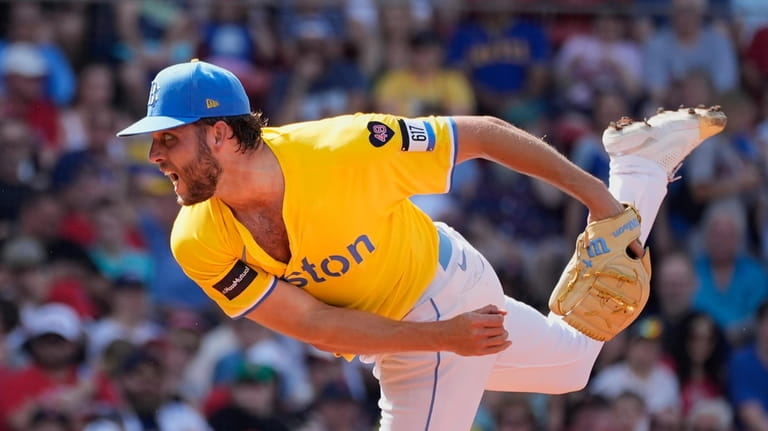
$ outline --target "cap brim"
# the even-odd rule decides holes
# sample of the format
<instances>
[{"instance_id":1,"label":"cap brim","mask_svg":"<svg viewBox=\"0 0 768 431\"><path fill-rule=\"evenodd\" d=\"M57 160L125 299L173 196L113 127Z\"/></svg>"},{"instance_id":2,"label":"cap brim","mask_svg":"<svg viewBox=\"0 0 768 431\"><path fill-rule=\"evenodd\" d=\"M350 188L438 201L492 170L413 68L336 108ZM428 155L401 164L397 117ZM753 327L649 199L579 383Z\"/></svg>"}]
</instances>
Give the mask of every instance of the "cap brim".
<instances>
[{"instance_id":1,"label":"cap brim","mask_svg":"<svg viewBox=\"0 0 768 431\"><path fill-rule=\"evenodd\" d=\"M30 340L41 337L45 335L54 335L59 336L69 341L76 341L78 338L78 334L75 332L60 328L50 328L48 329L42 329L29 334L28 340Z\"/></svg>"},{"instance_id":2,"label":"cap brim","mask_svg":"<svg viewBox=\"0 0 768 431\"><path fill-rule=\"evenodd\" d=\"M148 116L136 122L130 126L118 132L115 136L122 137L150 133L165 130L194 122L200 119L199 117L181 117L159 116Z\"/></svg>"}]
</instances>

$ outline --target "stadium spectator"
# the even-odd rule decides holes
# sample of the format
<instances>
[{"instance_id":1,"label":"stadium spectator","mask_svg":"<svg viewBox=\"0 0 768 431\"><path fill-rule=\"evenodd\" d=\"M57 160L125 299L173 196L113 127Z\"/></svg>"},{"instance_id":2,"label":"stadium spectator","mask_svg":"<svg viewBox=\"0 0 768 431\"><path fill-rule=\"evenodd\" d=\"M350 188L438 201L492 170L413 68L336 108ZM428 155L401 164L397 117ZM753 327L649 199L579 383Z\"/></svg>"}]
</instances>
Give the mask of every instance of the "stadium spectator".
<instances>
[{"instance_id":1,"label":"stadium spectator","mask_svg":"<svg viewBox=\"0 0 768 431\"><path fill-rule=\"evenodd\" d=\"M663 324L664 330L662 335L664 351L670 353L686 342L684 327L686 321L693 312L693 299L698 287L698 281L695 274L692 260L685 252L677 251L661 256L654 270L654 279L652 283L653 300L646 309L645 314L659 318Z\"/></svg>"},{"instance_id":2,"label":"stadium spectator","mask_svg":"<svg viewBox=\"0 0 768 431\"><path fill-rule=\"evenodd\" d=\"M558 52L554 61L556 78L568 106L589 112L594 102L596 93L609 91L618 94L633 102L640 97L642 89L642 80L643 54L640 45L628 38L626 32L628 19L612 11L604 11L593 16L592 30L585 34L576 34L568 38Z\"/></svg>"},{"instance_id":3,"label":"stadium spectator","mask_svg":"<svg viewBox=\"0 0 768 431\"><path fill-rule=\"evenodd\" d=\"M293 409L298 409L305 406L310 400L309 398L313 395L309 386L306 356L301 346L297 346L293 340L266 328L260 328L261 335L258 341L244 347L244 357L246 361L269 366L277 372L281 382L280 395L286 408Z\"/></svg>"},{"instance_id":4,"label":"stadium spectator","mask_svg":"<svg viewBox=\"0 0 768 431\"><path fill-rule=\"evenodd\" d=\"M187 11L180 2L169 2L152 4L128 2L117 4L117 27L120 38L119 50L121 59L127 64L138 64L146 74L145 78L152 76L166 65L181 61L187 60L193 56L196 42L176 37L188 23Z\"/></svg>"},{"instance_id":5,"label":"stadium spectator","mask_svg":"<svg viewBox=\"0 0 768 431\"><path fill-rule=\"evenodd\" d=\"M62 184L77 176L80 172L88 170L105 190L110 195L121 195L125 193L128 172L122 160L122 151L115 146L115 138L111 132L117 123L114 110L106 109L93 112L85 119L85 130L86 136L85 147L64 152L59 157L53 168L51 175L54 184Z\"/></svg>"},{"instance_id":6,"label":"stadium spectator","mask_svg":"<svg viewBox=\"0 0 768 431\"><path fill-rule=\"evenodd\" d=\"M537 105L544 93L549 79L547 68L552 54L549 40L542 26L536 22L512 15L508 10L499 10L490 7L479 9L474 19L463 23L456 30L448 44L448 64L465 72L473 85L480 113L494 114L499 115L514 107L526 113L525 117L530 122L530 116L536 117L540 114Z\"/></svg>"},{"instance_id":7,"label":"stadium spectator","mask_svg":"<svg viewBox=\"0 0 768 431\"><path fill-rule=\"evenodd\" d=\"M43 190L29 193L22 199L19 221L17 228L17 236L32 238L40 243L45 251L45 269L50 275L50 290L47 299L53 302L65 303L73 308L82 318L94 318L100 313L98 301L102 284L96 268L84 248L73 242L65 239L60 236L63 217L63 208L56 195L52 192Z\"/></svg>"},{"instance_id":8,"label":"stadium spectator","mask_svg":"<svg viewBox=\"0 0 768 431\"><path fill-rule=\"evenodd\" d=\"M691 413L697 403L703 400L712 400L725 396L725 369L728 352L728 346L724 335L709 315L702 313L695 313L688 316L681 326L681 338L674 349L670 351L679 381L682 401L681 412L684 417Z\"/></svg>"},{"instance_id":9,"label":"stadium spectator","mask_svg":"<svg viewBox=\"0 0 768 431\"><path fill-rule=\"evenodd\" d=\"M588 390L592 393L613 400L625 391L634 392L641 396L650 414L655 416L669 410L675 411L679 410L680 404L679 386L676 377L672 371L663 361L663 353L661 344L662 328L661 323L658 319L645 317L638 320L630 327L629 342L625 360L619 363L607 367L598 373L588 386Z\"/></svg>"},{"instance_id":10,"label":"stadium spectator","mask_svg":"<svg viewBox=\"0 0 768 431\"><path fill-rule=\"evenodd\" d=\"M379 79L373 91L374 105L377 111L412 117L428 115L459 115L468 114L474 111L474 97L469 82L459 71L443 68L443 42L435 32L421 31L412 34L409 40L409 54L408 65L404 68L385 72Z\"/></svg>"},{"instance_id":11,"label":"stadium spectator","mask_svg":"<svg viewBox=\"0 0 768 431\"><path fill-rule=\"evenodd\" d=\"M501 398L491 413L493 421L493 430L500 431L534 431L540 428L535 415L531 402L528 396L522 394L508 393L502 393Z\"/></svg>"},{"instance_id":12,"label":"stadium spectator","mask_svg":"<svg viewBox=\"0 0 768 431\"><path fill-rule=\"evenodd\" d=\"M729 399L733 404L736 417L743 428L750 430L757 430L768 429L768 302L763 302L758 308L756 315L754 341L734 352L729 361L728 374L728 389Z\"/></svg>"},{"instance_id":13,"label":"stadium spectator","mask_svg":"<svg viewBox=\"0 0 768 431\"><path fill-rule=\"evenodd\" d=\"M34 157L36 144L28 127L22 122L7 119L0 122L0 150L4 156L0 160L0 237L6 237L12 234L21 220L19 216L24 199L32 192L32 185L36 172Z\"/></svg>"},{"instance_id":14,"label":"stadium spectator","mask_svg":"<svg viewBox=\"0 0 768 431\"><path fill-rule=\"evenodd\" d=\"M378 395L378 384L372 376L370 366L356 358L351 361L342 360L331 353L322 351L310 346L307 351L305 360L309 382L311 386L311 399L316 399L325 387L330 384L337 383L343 384L355 400L365 409L367 413L371 413L371 419L378 418L378 409L376 405L376 395ZM372 382L374 387L370 388Z\"/></svg>"},{"instance_id":15,"label":"stadium spectator","mask_svg":"<svg viewBox=\"0 0 768 431\"><path fill-rule=\"evenodd\" d=\"M82 163L75 169L68 170L68 174L60 176L52 185L52 189L62 206L64 214L61 221L60 236L64 239L74 243L85 249L93 245L96 239L96 227L93 217L93 209L102 205L102 201L118 198L110 193L111 189L107 184L103 184L98 173L90 163Z\"/></svg>"},{"instance_id":16,"label":"stadium spectator","mask_svg":"<svg viewBox=\"0 0 768 431\"><path fill-rule=\"evenodd\" d=\"M222 326L228 335L215 334L207 338L232 338L219 344L213 360L211 379L215 387L232 381L240 363L247 362L268 366L277 372L280 379L278 396L281 404L287 411L297 411L306 407L314 395L310 383L308 371L309 363L306 356L306 346L257 324L243 319L229 321Z\"/></svg>"},{"instance_id":17,"label":"stadium spectator","mask_svg":"<svg viewBox=\"0 0 768 431\"><path fill-rule=\"evenodd\" d=\"M50 269L45 264L45 250L40 242L32 237L18 235L4 242L0 251L0 263L10 275L2 287L4 296L13 300L17 305L22 316L32 313L48 300L51 288L50 277Z\"/></svg>"},{"instance_id":18,"label":"stadium spectator","mask_svg":"<svg viewBox=\"0 0 768 431\"><path fill-rule=\"evenodd\" d=\"M705 16L707 12L708 0L673 0L669 2L670 26L659 29L646 44L644 56L644 74L646 90L649 94L651 107L663 106L667 93L676 85L682 82L689 73L699 70L703 71L711 81L716 94L721 95L736 88L738 84L739 72L736 49L728 37L705 23Z\"/></svg>"},{"instance_id":19,"label":"stadium spectator","mask_svg":"<svg viewBox=\"0 0 768 431\"><path fill-rule=\"evenodd\" d=\"M65 108L60 115L62 150L67 151L81 150L89 146L90 141L89 130L92 123L92 117L111 113L111 117L116 122L110 126L114 128L125 121L121 121L122 115L115 107L117 85L114 72L111 66L105 63L92 63L87 65L79 72L77 90L73 103ZM121 148L113 135L109 137L109 150L112 155L120 154Z\"/></svg>"},{"instance_id":20,"label":"stadium spectator","mask_svg":"<svg viewBox=\"0 0 768 431\"><path fill-rule=\"evenodd\" d=\"M565 428L570 431L612 431L617 430L619 426L619 422L614 409L612 407L610 402L604 398L599 396L590 396L578 400L574 405L570 406L569 410L566 415Z\"/></svg>"},{"instance_id":21,"label":"stadium spectator","mask_svg":"<svg viewBox=\"0 0 768 431\"><path fill-rule=\"evenodd\" d=\"M201 315L192 310L180 308L164 310L160 319L163 323L164 332L162 337L149 345L154 345L155 350L165 369L163 383L169 392L197 407L207 395L204 391L207 387L199 386L191 374L193 371L190 365L198 352L202 338L208 328L208 324Z\"/></svg>"},{"instance_id":22,"label":"stadium spectator","mask_svg":"<svg viewBox=\"0 0 768 431\"><path fill-rule=\"evenodd\" d=\"M114 4L114 17L117 39L112 49L119 65L118 75L123 107L129 113L137 113L145 111L150 79L161 69L170 64L181 61L187 61L194 56L194 51L198 41L198 35L189 15L191 11L178 1L167 2L119 2Z\"/></svg>"},{"instance_id":23,"label":"stadium spectator","mask_svg":"<svg viewBox=\"0 0 768 431\"><path fill-rule=\"evenodd\" d=\"M482 162L476 193L470 197L467 208L468 211L487 217L489 222L497 229L505 233L525 247L534 247L539 243L547 239L559 238L563 234L562 217L562 209L566 201L566 195L558 190L539 180L527 178L515 173L511 173Z\"/></svg>"},{"instance_id":24,"label":"stadium spectator","mask_svg":"<svg viewBox=\"0 0 768 431\"><path fill-rule=\"evenodd\" d=\"M23 122L31 130L34 141L39 144L35 149L44 168L50 168L60 152L59 119L59 110L44 92L44 79L49 73L49 67L42 55L31 44L24 42L18 42L5 47L0 58L0 72L4 81L4 101L0 108L0 112L3 117Z\"/></svg>"},{"instance_id":25,"label":"stadium spectator","mask_svg":"<svg viewBox=\"0 0 768 431\"><path fill-rule=\"evenodd\" d=\"M11 350L12 348L11 340L8 338L18 329L20 317L18 308L13 300L0 297L0 386L5 385L5 379L12 374L14 367L18 364L14 364Z\"/></svg>"},{"instance_id":26,"label":"stadium spectator","mask_svg":"<svg viewBox=\"0 0 768 431\"><path fill-rule=\"evenodd\" d=\"M119 276L110 283L109 308L109 313L88 326L89 345L88 352L89 359L93 361L102 356L106 348L116 340L122 340L130 342L136 345L141 345L160 338L164 329L150 319L152 309L147 297L145 283L136 277L129 276Z\"/></svg>"},{"instance_id":27,"label":"stadium spectator","mask_svg":"<svg viewBox=\"0 0 768 431\"><path fill-rule=\"evenodd\" d=\"M229 403L215 410L209 417L209 421L214 431L248 431L252 430L273 431L289 431L285 420L278 417L279 410L277 373L269 367L243 362L237 369L229 390Z\"/></svg>"},{"instance_id":28,"label":"stadium spectator","mask_svg":"<svg viewBox=\"0 0 768 431\"><path fill-rule=\"evenodd\" d=\"M373 424L367 422L360 405L343 382L332 382L325 386L318 395L315 405L308 420L298 430L303 431L368 431Z\"/></svg>"},{"instance_id":29,"label":"stadium spectator","mask_svg":"<svg viewBox=\"0 0 768 431\"><path fill-rule=\"evenodd\" d=\"M742 48L747 47L759 31L768 25L768 5L763 2L754 0L729 0L730 26L735 42Z\"/></svg>"},{"instance_id":30,"label":"stadium spectator","mask_svg":"<svg viewBox=\"0 0 768 431\"><path fill-rule=\"evenodd\" d=\"M167 371L160 360L155 357L148 349L137 349L125 357L118 371L118 381L121 394L124 404L118 412L120 424L125 430L132 431L212 431L204 417L190 405L176 397L174 393L169 393L166 386L161 383L165 380Z\"/></svg>"},{"instance_id":31,"label":"stadium spectator","mask_svg":"<svg viewBox=\"0 0 768 431\"><path fill-rule=\"evenodd\" d=\"M43 190L38 192L28 192L20 201L20 216L15 228L18 234L34 238L43 244L52 259L60 249L77 247L59 243L63 241L60 236L61 225L63 217L63 208L55 193Z\"/></svg>"},{"instance_id":32,"label":"stadium spectator","mask_svg":"<svg viewBox=\"0 0 768 431\"><path fill-rule=\"evenodd\" d=\"M208 4L207 19L203 24L202 35L197 51L200 58L231 70L241 81L254 106L261 106L265 104L272 76L271 71L277 60L278 45L275 36L270 14L265 5L248 3L235 0L228 0Z\"/></svg>"},{"instance_id":33,"label":"stadium spectator","mask_svg":"<svg viewBox=\"0 0 768 431\"><path fill-rule=\"evenodd\" d=\"M44 13L41 2L11 2L8 7L6 38L0 41L0 61L4 62L11 51L5 51L16 43L33 48L34 53L40 57L42 69L46 72L42 82L44 98L51 101L58 106L65 106L70 103L75 92L76 80L74 71L70 60L55 42L52 36L54 26Z\"/></svg>"},{"instance_id":34,"label":"stadium spectator","mask_svg":"<svg viewBox=\"0 0 768 431\"><path fill-rule=\"evenodd\" d=\"M646 407L645 401L639 394L628 390L618 395L612 402L612 406L615 412L619 426L616 431L648 431L650 426L651 417Z\"/></svg>"},{"instance_id":35,"label":"stadium spectator","mask_svg":"<svg viewBox=\"0 0 768 431\"><path fill-rule=\"evenodd\" d=\"M26 338L24 346L29 356L29 364L15 372L5 380L5 388L14 388L0 392L0 429L27 430L35 418L35 413L41 410L51 410L74 420L78 418L83 406L92 401L114 401L107 387L95 385L88 375L81 372L85 339L81 321L72 309L62 304L46 304L23 316L22 320Z\"/></svg>"},{"instance_id":36,"label":"stadium spectator","mask_svg":"<svg viewBox=\"0 0 768 431\"><path fill-rule=\"evenodd\" d=\"M131 239L136 233L132 222L125 210L127 203L106 199L98 202L90 209L95 233L93 243L89 245L87 250L91 258L101 274L108 279L114 280L121 276L131 276L145 283L151 281L152 271L152 263L147 252Z\"/></svg>"},{"instance_id":37,"label":"stadium spectator","mask_svg":"<svg viewBox=\"0 0 768 431\"><path fill-rule=\"evenodd\" d=\"M746 47L742 66L744 85L747 89L754 93L761 93L765 87L764 83L767 76L768 78L768 25L765 25L756 31Z\"/></svg>"},{"instance_id":38,"label":"stadium spectator","mask_svg":"<svg viewBox=\"0 0 768 431\"><path fill-rule=\"evenodd\" d=\"M732 202L724 201L709 207L702 223L703 245L695 259L695 270L700 283L694 298L694 308L707 313L713 317L719 328L725 332L730 343L735 346L739 345L748 333L757 306L768 297L768 273L762 263L750 256L746 251L746 215L742 207Z\"/></svg>"},{"instance_id":39,"label":"stadium spectator","mask_svg":"<svg viewBox=\"0 0 768 431\"><path fill-rule=\"evenodd\" d=\"M243 2L229 0L209 5L209 18L202 31L203 36L199 50L202 57L211 59L230 60L237 60L247 63L268 63L274 60L276 53L276 42L268 22L267 12L263 6L255 11ZM258 22L250 22L254 18Z\"/></svg>"},{"instance_id":40,"label":"stadium spectator","mask_svg":"<svg viewBox=\"0 0 768 431\"><path fill-rule=\"evenodd\" d=\"M370 76L375 77L387 72L402 69L408 66L410 54L410 36L416 32L429 30L429 23L420 20L414 10L415 2L404 0L393 0L385 5L380 3L374 10L376 19L368 30L371 34L369 38L372 42L360 53L364 71ZM362 30L354 30L355 26L353 25L352 31L362 32Z\"/></svg>"},{"instance_id":41,"label":"stadium spectator","mask_svg":"<svg viewBox=\"0 0 768 431\"><path fill-rule=\"evenodd\" d=\"M72 419L65 414L52 410L44 408L38 408L31 416L28 423L25 425L25 429L29 431L75 431L74 422Z\"/></svg>"},{"instance_id":42,"label":"stadium spectator","mask_svg":"<svg viewBox=\"0 0 768 431\"><path fill-rule=\"evenodd\" d=\"M725 399L721 398L702 400L695 403L689 414L686 417L686 431L700 431L704 430L711 431L733 431L733 411Z\"/></svg>"},{"instance_id":43,"label":"stadium spectator","mask_svg":"<svg viewBox=\"0 0 768 431\"><path fill-rule=\"evenodd\" d=\"M347 22L341 2L329 2L321 0L294 0L282 3L277 7L277 34L287 50L285 54L292 55L297 53L293 49L300 39L306 37L306 33L309 28L315 28L319 25L325 27L322 31L327 32L328 37L339 42L343 42L347 35ZM343 47L340 43L327 48L337 54Z\"/></svg>"},{"instance_id":44,"label":"stadium spectator","mask_svg":"<svg viewBox=\"0 0 768 431\"><path fill-rule=\"evenodd\" d=\"M271 93L267 113L272 123L278 125L305 120L314 120L323 117L362 111L367 104L366 79L355 63L344 58L337 51L339 41L331 22L321 17L301 19L294 28L295 46L289 45L287 49L295 49L295 53L285 53L290 62L287 70L277 73Z\"/></svg>"}]
</instances>

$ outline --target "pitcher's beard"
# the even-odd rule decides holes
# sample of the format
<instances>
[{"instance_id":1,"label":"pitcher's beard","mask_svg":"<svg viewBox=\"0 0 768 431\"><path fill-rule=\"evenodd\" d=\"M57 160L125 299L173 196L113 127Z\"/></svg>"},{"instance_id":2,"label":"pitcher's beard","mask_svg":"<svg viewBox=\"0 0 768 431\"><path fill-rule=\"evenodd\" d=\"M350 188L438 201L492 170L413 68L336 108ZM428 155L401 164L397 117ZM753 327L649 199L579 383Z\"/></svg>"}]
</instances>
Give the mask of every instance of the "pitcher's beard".
<instances>
[{"instance_id":1,"label":"pitcher's beard","mask_svg":"<svg viewBox=\"0 0 768 431\"><path fill-rule=\"evenodd\" d=\"M179 173L179 182L184 184L186 188L186 192L182 194L177 193L177 202L182 205L191 205L205 201L214 195L222 170L221 166L213 156L210 149L206 144L203 136L199 136L197 152L197 156L194 161L183 167Z\"/></svg>"}]
</instances>

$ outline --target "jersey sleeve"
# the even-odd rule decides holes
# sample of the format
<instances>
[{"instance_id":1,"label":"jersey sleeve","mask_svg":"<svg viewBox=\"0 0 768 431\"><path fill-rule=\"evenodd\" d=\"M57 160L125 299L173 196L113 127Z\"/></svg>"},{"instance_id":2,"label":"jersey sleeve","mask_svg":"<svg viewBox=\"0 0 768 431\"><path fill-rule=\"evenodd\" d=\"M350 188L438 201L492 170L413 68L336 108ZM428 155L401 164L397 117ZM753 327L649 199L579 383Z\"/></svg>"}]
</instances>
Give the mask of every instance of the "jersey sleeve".
<instances>
[{"instance_id":1,"label":"jersey sleeve","mask_svg":"<svg viewBox=\"0 0 768 431\"><path fill-rule=\"evenodd\" d=\"M271 292L277 282L277 278L260 268L246 263L242 258L242 248L228 230L224 222L213 223L210 209L199 203L204 207L183 207L173 227L171 238L172 253L186 275L202 288L205 293L231 318L238 318L247 314L260 304Z\"/></svg>"},{"instance_id":2,"label":"jersey sleeve","mask_svg":"<svg viewBox=\"0 0 768 431\"><path fill-rule=\"evenodd\" d=\"M388 185L393 187L403 195L445 193L450 190L457 149L457 135L455 123L451 117L426 117L410 118L379 114L366 114L356 117L351 126L363 131L362 146L360 153L366 159L365 166L380 177L389 181Z\"/></svg>"}]
</instances>

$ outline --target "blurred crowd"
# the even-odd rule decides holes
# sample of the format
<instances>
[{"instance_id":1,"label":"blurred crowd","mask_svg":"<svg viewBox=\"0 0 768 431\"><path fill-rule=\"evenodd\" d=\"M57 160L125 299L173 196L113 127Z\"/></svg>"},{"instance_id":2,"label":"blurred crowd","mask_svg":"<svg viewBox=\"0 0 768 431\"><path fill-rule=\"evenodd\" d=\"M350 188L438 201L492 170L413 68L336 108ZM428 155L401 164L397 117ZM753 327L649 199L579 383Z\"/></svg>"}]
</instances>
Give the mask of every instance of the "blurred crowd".
<instances>
[{"instance_id":1,"label":"blurred crowd","mask_svg":"<svg viewBox=\"0 0 768 431\"><path fill-rule=\"evenodd\" d=\"M355 359L351 363L279 335L248 320L228 320L181 271L170 254L168 237L178 207L170 184L147 161L147 136L118 140L113 133L145 114L149 83L156 72L170 64L197 58L227 67L240 77L253 103L275 125L361 111L377 111L407 116L481 114L498 116L541 137L586 170L607 182L609 161L599 141L603 128L625 114L642 120L664 107L722 105L730 120L725 131L702 144L682 166L655 223L650 243L654 265L651 300L644 314L630 329L605 345L586 389L562 396L487 392L475 421L475 431L709 431L768 430L768 2L758 0L219 0L43 1L0 1L0 431L175 431L230 430L366 431L376 429L378 388L369 368ZM458 166L450 194L413 198L423 210L463 232L495 264L508 294L546 312L549 295L587 218L584 206L546 184L483 161L471 161Z\"/></svg>"}]
</instances>

